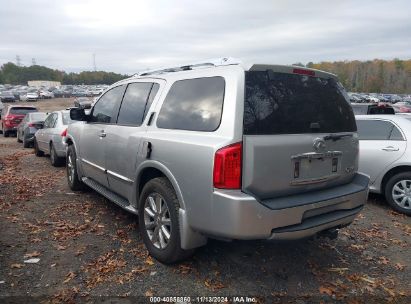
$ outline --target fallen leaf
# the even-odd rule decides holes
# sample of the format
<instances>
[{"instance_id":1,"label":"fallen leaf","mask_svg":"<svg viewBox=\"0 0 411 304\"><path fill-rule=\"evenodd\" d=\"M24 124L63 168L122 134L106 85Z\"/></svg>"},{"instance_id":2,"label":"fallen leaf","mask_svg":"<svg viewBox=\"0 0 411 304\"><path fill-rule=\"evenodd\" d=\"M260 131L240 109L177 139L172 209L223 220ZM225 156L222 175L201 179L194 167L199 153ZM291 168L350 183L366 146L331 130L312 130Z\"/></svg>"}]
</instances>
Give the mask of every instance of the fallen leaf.
<instances>
[{"instance_id":1,"label":"fallen leaf","mask_svg":"<svg viewBox=\"0 0 411 304\"><path fill-rule=\"evenodd\" d=\"M145 263L151 266L155 264L152 258L149 256L145 261Z\"/></svg>"},{"instance_id":2,"label":"fallen leaf","mask_svg":"<svg viewBox=\"0 0 411 304\"><path fill-rule=\"evenodd\" d=\"M25 265L21 264L15 263L17 264L11 264L11 266L9 267L14 268L18 268L19 269L23 267Z\"/></svg>"},{"instance_id":3,"label":"fallen leaf","mask_svg":"<svg viewBox=\"0 0 411 304\"><path fill-rule=\"evenodd\" d=\"M67 247L60 245L58 245L57 250L62 251L60 250L65 250Z\"/></svg>"},{"instance_id":4,"label":"fallen leaf","mask_svg":"<svg viewBox=\"0 0 411 304\"><path fill-rule=\"evenodd\" d=\"M406 266L400 263L396 263L394 266L396 269L401 271L404 270L404 269Z\"/></svg>"},{"instance_id":5,"label":"fallen leaf","mask_svg":"<svg viewBox=\"0 0 411 304\"><path fill-rule=\"evenodd\" d=\"M385 265L387 265L389 263L389 259L384 256L380 256L382 257L379 257L379 263Z\"/></svg>"},{"instance_id":6,"label":"fallen leaf","mask_svg":"<svg viewBox=\"0 0 411 304\"><path fill-rule=\"evenodd\" d=\"M67 283L71 280L76 276L75 273L70 271L66 276L66 278L63 282L63 283Z\"/></svg>"},{"instance_id":7,"label":"fallen leaf","mask_svg":"<svg viewBox=\"0 0 411 304\"><path fill-rule=\"evenodd\" d=\"M326 294L330 296L332 296L335 291L335 289L331 287L320 286L319 288L319 292L322 294Z\"/></svg>"},{"instance_id":8,"label":"fallen leaf","mask_svg":"<svg viewBox=\"0 0 411 304\"><path fill-rule=\"evenodd\" d=\"M35 264L39 262L41 260L38 258L30 258L32 259L24 260L24 263L31 264Z\"/></svg>"},{"instance_id":9,"label":"fallen leaf","mask_svg":"<svg viewBox=\"0 0 411 304\"><path fill-rule=\"evenodd\" d=\"M24 256L28 258L37 257L41 255L41 253L37 251L33 251L35 252L25 254Z\"/></svg>"},{"instance_id":10,"label":"fallen leaf","mask_svg":"<svg viewBox=\"0 0 411 304\"><path fill-rule=\"evenodd\" d=\"M152 297L154 295L152 291L151 290L147 290L145 293L145 296L148 297Z\"/></svg>"}]
</instances>

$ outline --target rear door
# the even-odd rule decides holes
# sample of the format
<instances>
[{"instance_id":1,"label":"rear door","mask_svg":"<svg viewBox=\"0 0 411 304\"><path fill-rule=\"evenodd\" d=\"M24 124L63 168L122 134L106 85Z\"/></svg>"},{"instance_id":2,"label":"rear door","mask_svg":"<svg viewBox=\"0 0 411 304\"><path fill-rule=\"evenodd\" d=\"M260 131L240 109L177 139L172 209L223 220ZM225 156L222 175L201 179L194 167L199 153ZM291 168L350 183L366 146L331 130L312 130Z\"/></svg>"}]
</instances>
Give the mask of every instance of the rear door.
<instances>
[{"instance_id":1,"label":"rear door","mask_svg":"<svg viewBox=\"0 0 411 304\"><path fill-rule=\"evenodd\" d=\"M137 156L141 145L141 140L146 129L144 122L154 98L159 89L159 83L147 82L136 82L128 84L118 114L117 123L106 126L106 164L108 181L110 189L120 195L128 199L127 195L132 193L131 188L136 177L136 171L138 164L138 160Z\"/></svg>"},{"instance_id":2,"label":"rear door","mask_svg":"<svg viewBox=\"0 0 411 304\"><path fill-rule=\"evenodd\" d=\"M280 67L280 72L273 69L246 72L245 86L244 123L243 191L250 193L262 200L279 196L301 193L331 187L351 181L357 169L358 155L358 142L354 115L348 97L340 84L332 77L315 71Z\"/></svg>"},{"instance_id":3,"label":"rear door","mask_svg":"<svg viewBox=\"0 0 411 304\"><path fill-rule=\"evenodd\" d=\"M364 173L370 175L370 182L374 183L378 176L384 172L387 167L401 157L404 153L406 149L406 141L400 129L392 122L388 120L374 119L370 120L357 120L358 131L360 142L360 147L359 170Z\"/></svg>"}]
</instances>

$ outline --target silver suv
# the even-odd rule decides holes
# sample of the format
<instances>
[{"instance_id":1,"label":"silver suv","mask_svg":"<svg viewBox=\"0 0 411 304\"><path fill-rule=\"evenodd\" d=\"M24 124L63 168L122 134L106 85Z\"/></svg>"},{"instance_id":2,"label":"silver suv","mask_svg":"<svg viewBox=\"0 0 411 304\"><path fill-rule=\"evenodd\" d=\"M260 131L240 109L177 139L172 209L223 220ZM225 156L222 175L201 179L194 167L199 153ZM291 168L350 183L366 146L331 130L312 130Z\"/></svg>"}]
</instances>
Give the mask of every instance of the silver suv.
<instances>
[{"instance_id":1,"label":"silver suv","mask_svg":"<svg viewBox=\"0 0 411 304\"><path fill-rule=\"evenodd\" d=\"M140 215L139 225L144 242L152 256L164 263L171 263L188 257L196 247L206 244L208 238L227 239L298 239L311 236L321 232L335 232L339 228L349 225L367 201L369 177L358 172L358 141L355 118L344 90L333 74L292 66L251 64L247 66L232 59L224 59L141 73L112 85L96 102L88 115L81 109L71 109L71 119L83 121L69 126L67 140L67 176L71 189L78 190L87 185L130 212Z\"/></svg>"}]
</instances>

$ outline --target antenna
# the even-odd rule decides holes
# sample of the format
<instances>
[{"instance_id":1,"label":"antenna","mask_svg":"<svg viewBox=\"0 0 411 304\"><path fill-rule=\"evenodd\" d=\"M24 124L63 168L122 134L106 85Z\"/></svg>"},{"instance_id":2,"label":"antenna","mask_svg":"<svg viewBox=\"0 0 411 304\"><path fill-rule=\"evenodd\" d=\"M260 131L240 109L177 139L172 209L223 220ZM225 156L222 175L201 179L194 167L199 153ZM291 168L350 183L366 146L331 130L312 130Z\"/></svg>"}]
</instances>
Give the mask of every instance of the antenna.
<instances>
[{"instance_id":1,"label":"antenna","mask_svg":"<svg viewBox=\"0 0 411 304\"><path fill-rule=\"evenodd\" d=\"M32 65L36 65L36 59L34 58L32 58Z\"/></svg>"},{"instance_id":2,"label":"antenna","mask_svg":"<svg viewBox=\"0 0 411 304\"><path fill-rule=\"evenodd\" d=\"M21 66L21 59L19 55L16 55L16 62L17 66Z\"/></svg>"}]
</instances>

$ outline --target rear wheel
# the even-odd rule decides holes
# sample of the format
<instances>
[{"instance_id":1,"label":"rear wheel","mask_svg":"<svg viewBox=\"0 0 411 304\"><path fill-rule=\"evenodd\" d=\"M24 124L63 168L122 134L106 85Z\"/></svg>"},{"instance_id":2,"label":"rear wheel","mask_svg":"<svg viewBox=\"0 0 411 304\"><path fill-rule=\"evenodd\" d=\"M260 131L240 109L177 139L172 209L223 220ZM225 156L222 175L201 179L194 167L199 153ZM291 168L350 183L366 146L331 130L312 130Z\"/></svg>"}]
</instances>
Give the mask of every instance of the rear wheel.
<instances>
[{"instance_id":1,"label":"rear wheel","mask_svg":"<svg viewBox=\"0 0 411 304\"><path fill-rule=\"evenodd\" d=\"M57 155L56 151L53 144L51 142L50 147L50 161L52 165L52 166L57 167L61 166L63 163L63 159Z\"/></svg>"},{"instance_id":2,"label":"rear wheel","mask_svg":"<svg viewBox=\"0 0 411 304\"><path fill-rule=\"evenodd\" d=\"M71 146L68 146L67 155L66 170L68 183L71 190L75 191L84 190L85 186L83 182L79 179L76 163L76 153L75 149L73 145L69 145Z\"/></svg>"},{"instance_id":3,"label":"rear wheel","mask_svg":"<svg viewBox=\"0 0 411 304\"><path fill-rule=\"evenodd\" d=\"M23 141L22 139L23 143L23 147L25 148L29 148L30 146L30 142L28 142L28 141L24 135L23 136Z\"/></svg>"},{"instance_id":4,"label":"rear wheel","mask_svg":"<svg viewBox=\"0 0 411 304\"><path fill-rule=\"evenodd\" d=\"M411 172L403 172L405 173L400 173L393 176L389 179L386 185L385 190L385 196L387 201L393 209L399 212L407 215L411 215Z\"/></svg>"},{"instance_id":5,"label":"rear wheel","mask_svg":"<svg viewBox=\"0 0 411 304\"><path fill-rule=\"evenodd\" d=\"M194 250L185 250L181 248L179 217L178 218L179 203L176 194L169 181L165 178L156 178L149 181L144 187L140 196L139 213L139 225L143 240L150 254L159 261L166 264L174 263L187 258L193 254Z\"/></svg>"},{"instance_id":6,"label":"rear wheel","mask_svg":"<svg viewBox=\"0 0 411 304\"><path fill-rule=\"evenodd\" d=\"M3 130L3 136L5 137L9 137L9 131L5 130Z\"/></svg>"},{"instance_id":7,"label":"rear wheel","mask_svg":"<svg viewBox=\"0 0 411 304\"><path fill-rule=\"evenodd\" d=\"M40 150L39 149L38 144L36 140L36 138L34 138L34 148L35 154L37 157L41 157L44 156L44 152Z\"/></svg>"},{"instance_id":8,"label":"rear wheel","mask_svg":"<svg viewBox=\"0 0 411 304\"><path fill-rule=\"evenodd\" d=\"M19 136L19 132L17 130L17 142L21 143L22 141Z\"/></svg>"}]
</instances>

